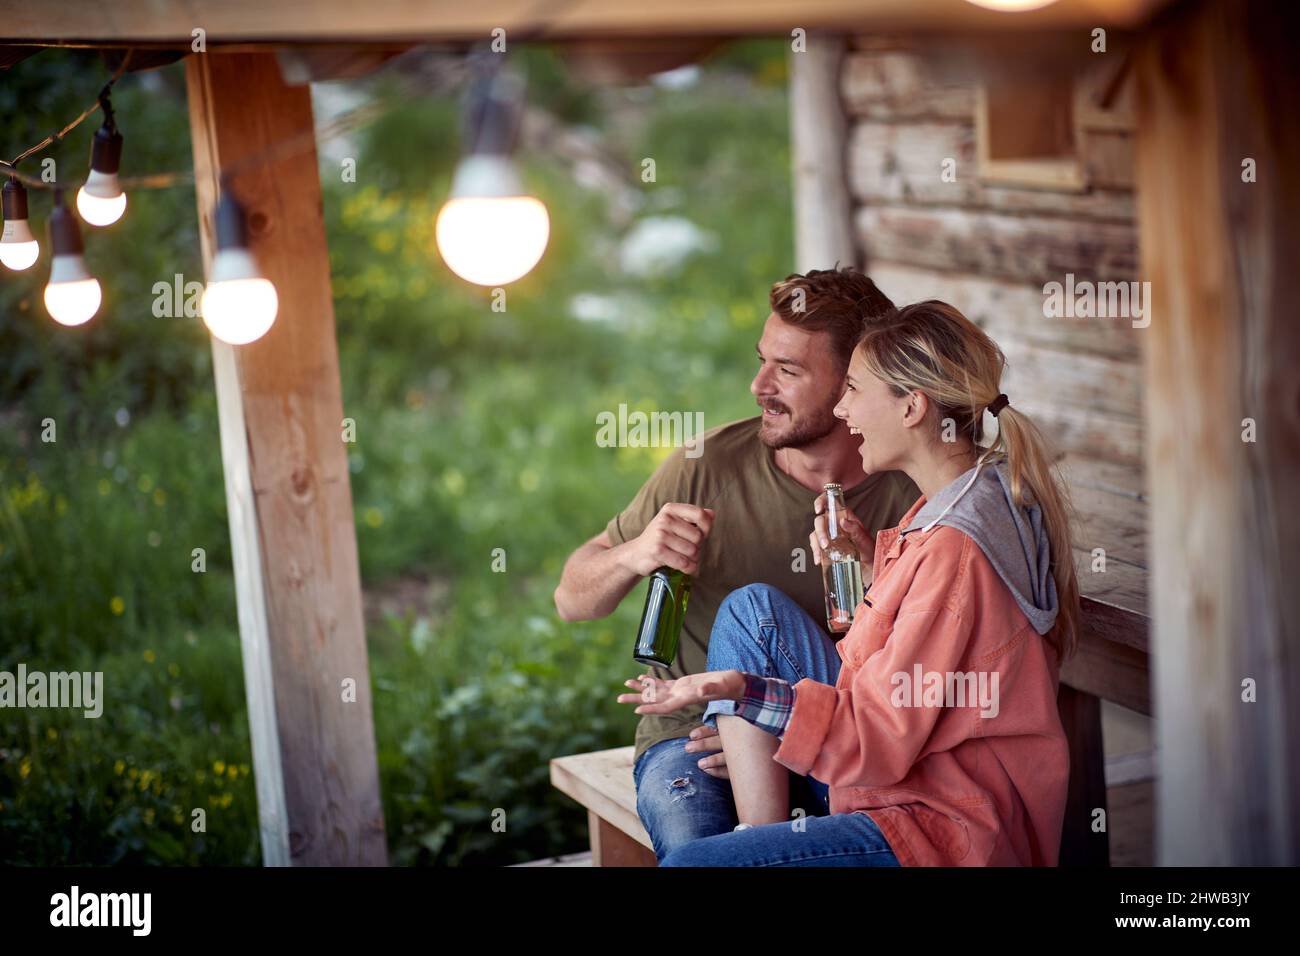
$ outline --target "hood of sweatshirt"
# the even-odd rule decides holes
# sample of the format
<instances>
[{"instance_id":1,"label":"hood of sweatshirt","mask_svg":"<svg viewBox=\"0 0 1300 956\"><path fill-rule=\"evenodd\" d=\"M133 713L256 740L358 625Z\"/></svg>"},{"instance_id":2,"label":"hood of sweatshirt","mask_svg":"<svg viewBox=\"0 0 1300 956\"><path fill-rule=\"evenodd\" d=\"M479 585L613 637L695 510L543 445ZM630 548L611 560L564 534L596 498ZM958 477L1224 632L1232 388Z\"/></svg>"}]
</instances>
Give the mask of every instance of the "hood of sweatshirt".
<instances>
[{"instance_id":1,"label":"hood of sweatshirt","mask_svg":"<svg viewBox=\"0 0 1300 956\"><path fill-rule=\"evenodd\" d=\"M1027 508L1014 505L1005 459L995 459L969 470L928 499L899 535L906 536L932 524L952 527L965 533L975 541L1010 590L1036 632L1043 636L1052 628L1058 612L1058 598L1054 579L1050 572L1050 547L1041 510L1037 504Z\"/></svg>"}]
</instances>

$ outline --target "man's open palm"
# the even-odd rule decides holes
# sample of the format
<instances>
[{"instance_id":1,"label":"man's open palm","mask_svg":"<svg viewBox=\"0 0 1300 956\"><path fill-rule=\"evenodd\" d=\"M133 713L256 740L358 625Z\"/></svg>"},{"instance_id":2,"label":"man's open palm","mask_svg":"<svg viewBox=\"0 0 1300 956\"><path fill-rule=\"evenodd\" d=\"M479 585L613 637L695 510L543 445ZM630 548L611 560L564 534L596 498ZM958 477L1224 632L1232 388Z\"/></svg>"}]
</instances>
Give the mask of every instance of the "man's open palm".
<instances>
[{"instance_id":1,"label":"man's open palm","mask_svg":"<svg viewBox=\"0 0 1300 956\"><path fill-rule=\"evenodd\" d=\"M624 685L639 692L634 694L620 694L617 699L619 703L636 704L635 714L668 714L697 703L726 699L738 699L742 692L743 677L738 670L728 670L689 675L675 680L663 680L646 673L627 681Z\"/></svg>"}]
</instances>

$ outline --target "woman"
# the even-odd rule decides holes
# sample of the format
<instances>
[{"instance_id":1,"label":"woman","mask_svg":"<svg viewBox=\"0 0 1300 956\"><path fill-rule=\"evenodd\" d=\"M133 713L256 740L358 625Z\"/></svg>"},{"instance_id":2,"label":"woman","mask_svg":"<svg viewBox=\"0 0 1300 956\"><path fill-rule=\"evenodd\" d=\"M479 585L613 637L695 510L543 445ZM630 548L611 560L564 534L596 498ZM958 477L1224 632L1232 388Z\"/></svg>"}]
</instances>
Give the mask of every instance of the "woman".
<instances>
[{"instance_id":1,"label":"woman","mask_svg":"<svg viewBox=\"0 0 1300 956\"><path fill-rule=\"evenodd\" d=\"M733 865L1056 865L1067 791L1069 751L1056 707L1059 666L1077 642L1079 608L1066 507L1039 430L999 392L1005 356L981 330L946 303L930 301L908 306L867 330L854 352L836 415L860 436L864 471L903 470L923 492L898 528L880 532L874 548L874 579L839 645L785 595L763 584L742 588L724 602L711 633L708 672L668 682L645 675L626 683L642 692L618 696L641 713L666 713L696 701L710 701L705 720L716 722L741 821L737 831L693 841L665 857L664 866ZM785 767L829 790L829 816L788 817ZM983 412L997 417L997 438L983 448Z\"/></svg>"}]
</instances>

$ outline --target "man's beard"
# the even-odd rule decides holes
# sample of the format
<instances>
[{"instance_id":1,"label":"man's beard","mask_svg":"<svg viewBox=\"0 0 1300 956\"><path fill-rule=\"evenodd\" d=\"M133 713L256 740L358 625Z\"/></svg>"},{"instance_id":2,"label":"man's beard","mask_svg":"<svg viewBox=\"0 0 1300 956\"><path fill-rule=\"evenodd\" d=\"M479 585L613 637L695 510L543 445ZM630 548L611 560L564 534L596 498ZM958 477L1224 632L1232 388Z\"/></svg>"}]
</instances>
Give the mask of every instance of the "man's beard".
<instances>
[{"instance_id":1,"label":"man's beard","mask_svg":"<svg viewBox=\"0 0 1300 956\"><path fill-rule=\"evenodd\" d=\"M772 403L768 406L784 413L791 419L780 433L773 430L765 417L762 421L758 437L770 448L776 450L783 448L802 448L820 440L830 434L841 422L835 417L830 409L824 409L812 417L794 419L788 407L779 403Z\"/></svg>"}]
</instances>

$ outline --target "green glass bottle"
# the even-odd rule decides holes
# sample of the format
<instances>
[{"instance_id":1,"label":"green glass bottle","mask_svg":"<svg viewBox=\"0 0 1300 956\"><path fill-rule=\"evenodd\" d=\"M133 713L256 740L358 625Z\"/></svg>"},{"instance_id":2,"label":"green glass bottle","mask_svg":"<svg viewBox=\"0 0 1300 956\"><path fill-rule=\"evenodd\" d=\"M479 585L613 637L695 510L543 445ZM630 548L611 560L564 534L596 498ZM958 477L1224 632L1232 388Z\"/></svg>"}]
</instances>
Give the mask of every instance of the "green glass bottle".
<instances>
[{"instance_id":1,"label":"green glass bottle","mask_svg":"<svg viewBox=\"0 0 1300 956\"><path fill-rule=\"evenodd\" d=\"M633 660L646 665L670 666L675 658L692 582L692 576L666 566L658 569L649 576L647 595L634 649Z\"/></svg>"}]
</instances>

